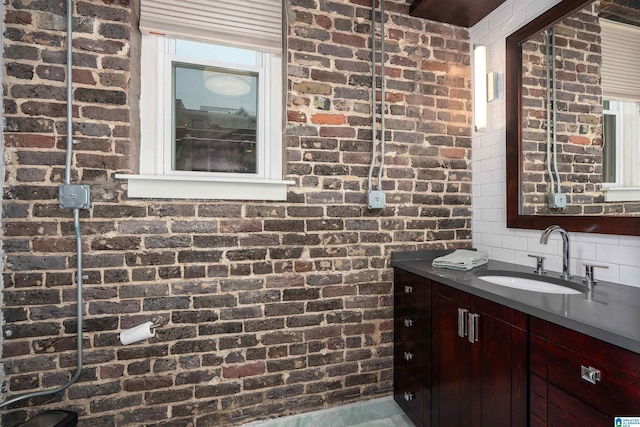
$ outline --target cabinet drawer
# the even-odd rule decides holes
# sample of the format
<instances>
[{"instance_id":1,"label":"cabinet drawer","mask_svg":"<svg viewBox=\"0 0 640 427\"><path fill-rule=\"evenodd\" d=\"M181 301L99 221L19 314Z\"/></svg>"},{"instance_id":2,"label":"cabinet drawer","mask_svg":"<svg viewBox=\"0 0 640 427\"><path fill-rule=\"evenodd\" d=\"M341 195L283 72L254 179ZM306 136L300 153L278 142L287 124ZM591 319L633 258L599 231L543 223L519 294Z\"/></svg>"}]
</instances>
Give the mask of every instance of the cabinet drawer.
<instances>
[{"instance_id":1,"label":"cabinet drawer","mask_svg":"<svg viewBox=\"0 0 640 427\"><path fill-rule=\"evenodd\" d=\"M403 374L407 374L407 379L402 382L413 382L417 384L422 384L430 382L431 378L431 370L430 353L427 347L410 343L406 343L396 342L394 350L394 362L395 368L404 369Z\"/></svg>"},{"instance_id":2,"label":"cabinet drawer","mask_svg":"<svg viewBox=\"0 0 640 427\"><path fill-rule=\"evenodd\" d=\"M397 335L411 337L417 341L421 341L431 333L431 319L427 313L421 312L414 310L404 309L397 307L394 320L394 333Z\"/></svg>"},{"instance_id":3,"label":"cabinet drawer","mask_svg":"<svg viewBox=\"0 0 640 427\"><path fill-rule=\"evenodd\" d=\"M613 418L609 417L567 393L553 386L549 386L549 396L548 427L594 427L613 426Z\"/></svg>"},{"instance_id":4,"label":"cabinet drawer","mask_svg":"<svg viewBox=\"0 0 640 427\"><path fill-rule=\"evenodd\" d=\"M430 306L430 289L431 281L403 270L394 269L394 303L396 307L412 307L420 311L428 311Z\"/></svg>"},{"instance_id":5,"label":"cabinet drawer","mask_svg":"<svg viewBox=\"0 0 640 427\"><path fill-rule=\"evenodd\" d=\"M430 387L428 383L415 379L420 376L416 374L416 370L402 367L396 367L394 371L394 380L395 384L394 391L394 396L395 400L411 418L414 422L418 422L421 426L424 421L425 414L428 413L428 407L430 407Z\"/></svg>"},{"instance_id":6,"label":"cabinet drawer","mask_svg":"<svg viewBox=\"0 0 640 427\"><path fill-rule=\"evenodd\" d=\"M559 326L550 324L549 329L548 362L548 382L563 390L609 416L637 416L640 412L640 356L634 353ZM594 373L589 377L589 368Z\"/></svg>"}]
</instances>

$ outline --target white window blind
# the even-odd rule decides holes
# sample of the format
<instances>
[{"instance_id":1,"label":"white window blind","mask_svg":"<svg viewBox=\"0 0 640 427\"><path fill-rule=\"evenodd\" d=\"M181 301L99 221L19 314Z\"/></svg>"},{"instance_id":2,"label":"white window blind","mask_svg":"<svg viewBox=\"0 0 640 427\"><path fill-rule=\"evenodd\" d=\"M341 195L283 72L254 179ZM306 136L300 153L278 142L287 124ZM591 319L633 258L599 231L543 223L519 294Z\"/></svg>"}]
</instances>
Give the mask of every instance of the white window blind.
<instances>
[{"instance_id":1,"label":"white window blind","mask_svg":"<svg viewBox=\"0 0 640 427\"><path fill-rule=\"evenodd\" d=\"M282 0L141 0L140 17L140 28L143 32L196 38L221 44L273 53L282 53L282 40L283 4Z\"/></svg>"},{"instance_id":2,"label":"white window blind","mask_svg":"<svg viewBox=\"0 0 640 427\"><path fill-rule=\"evenodd\" d=\"M601 19L602 62L601 73L603 94L606 99L622 99L640 101L640 28L604 19Z\"/></svg>"}]
</instances>

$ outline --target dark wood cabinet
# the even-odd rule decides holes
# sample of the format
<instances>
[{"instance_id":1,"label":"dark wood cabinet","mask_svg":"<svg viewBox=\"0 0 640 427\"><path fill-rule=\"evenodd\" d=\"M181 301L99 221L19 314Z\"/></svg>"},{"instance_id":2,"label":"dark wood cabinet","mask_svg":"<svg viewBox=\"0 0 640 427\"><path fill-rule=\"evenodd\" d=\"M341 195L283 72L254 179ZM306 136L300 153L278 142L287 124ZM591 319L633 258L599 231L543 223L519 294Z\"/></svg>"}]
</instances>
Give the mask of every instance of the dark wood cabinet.
<instances>
[{"instance_id":1,"label":"dark wood cabinet","mask_svg":"<svg viewBox=\"0 0 640 427\"><path fill-rule=\"evenodd\" d=\"M640 412L640 355L546 321L531 317L530 352L530 381L531 385L530 402L532 425L539 426L560 426L564 427L581 426L614 426L614 417L621 416L637 417Z\"/></svg>"},{"instance_id":2,"label":"dark wood cabinet","mask_svg":"<svg viewBox=\"0 0 640 427\"><path fill-rule=\"evenodd\" d=\"M394 301L395 321L394 397L416 426L441 427L497 427L590 427L613 426L615 417L640 417L640 354L622 348L442 284L396 268Z\"/></svg>"},{"instance_id":3,"label":"dark wood cabinet","mask_svg":"<svg viewBox=\"0 0 640 427\"><path fill-rule=\"evenodd\" d=\"M526 426L527 420L527 316L521 313L396 268L395 278L394 309L395 313L394 398L417 426Z\"/></svg>"},{"instance_id":4,"label":"dark wood cabinet","mask_svg":"<svg viewBox=\"0 0 640 427\"><path fill-rule=\"evenodd\" d=\"M525 426L527 422L527 338L527 316L522 313L434 282L432 292L433 350L432 414L434 426Z\"/></svg>"}]
</instances>

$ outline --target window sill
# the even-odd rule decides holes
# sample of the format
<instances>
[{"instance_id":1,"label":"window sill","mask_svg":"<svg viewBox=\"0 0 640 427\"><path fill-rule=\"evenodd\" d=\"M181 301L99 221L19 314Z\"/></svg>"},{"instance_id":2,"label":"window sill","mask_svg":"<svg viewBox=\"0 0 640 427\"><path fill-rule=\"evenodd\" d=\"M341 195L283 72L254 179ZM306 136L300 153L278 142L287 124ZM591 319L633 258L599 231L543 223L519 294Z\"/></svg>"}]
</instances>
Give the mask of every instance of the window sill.
<instances>
[{"instance_id":1,"label":"window sill","mask_svg":"<svg viewBox=\"0 0 640 427\"><path fill-rule=\"evenodd\" d=\"M604 187L603 190L606 202L615 202L636 201L640 201L640 187L619 187Z\"/></svg>"},{"instance_id":2,"label":"window sill","mask_svg":"<svg viewBox=\"0 0 640 427\"><path fill-rule=\"evenodd\" d=\"M148 175L116 174L115 178L127 180L128 184L128 198L200 199L219 200L263 200L284 201L287 197L287 186L295 183L295 181L260 179L189 177L182 176Z\"/></svg>"}]
</instances>

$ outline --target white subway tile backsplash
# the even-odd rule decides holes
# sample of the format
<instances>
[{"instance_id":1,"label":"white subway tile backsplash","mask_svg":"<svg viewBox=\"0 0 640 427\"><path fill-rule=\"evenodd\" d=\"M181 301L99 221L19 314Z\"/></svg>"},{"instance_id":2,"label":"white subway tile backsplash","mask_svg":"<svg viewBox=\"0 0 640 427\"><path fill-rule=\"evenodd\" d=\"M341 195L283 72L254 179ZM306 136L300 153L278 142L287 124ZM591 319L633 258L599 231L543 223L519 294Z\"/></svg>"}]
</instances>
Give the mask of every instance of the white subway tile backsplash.
<instances>
[{"instance_id":1,"label":"white subway tile backsplash","mask_svg":"<svg viewBox=\"0 0 640 427\"><path fill-rule=\"evenodd\" d=\"M491 196L502 195L503 197L505 193L504 184L502 183L491 183L483 186L483 189L484 195Z\"/></svg>"},{"instance_id":2,"label":"white subway tile backsplash","mask_svg":"<svg viewBox=\"0 0 640 427\"><path fill-rule=\"evenodd\" d=\"M619 236L615 235L595 234L580 233L576 233L576 241L586 242L605 245L619 245L620 243Z\"/></svg>"},{"instance_id":3,"label":"white subway tile backsplash","mask_svg":"<svg viewBox=\"0 0 640 427\"><path fill-rule=\"evenodd\" d=\"M529 254L516 249L514 252L515 256L514 259L514 263L519 265L530 266L532 271L535 269L536 261L535 259L528 256ZM545 255L538 253L534 253L531 255ZM545 267L546 269L546 264Z\"/></svg>"},{"instance_id":4,"label":"white subway tile backsplash","mask_svg":"<svg viewBox=\"0 0 640 427\"><path fill-rule=\"evenodd\" d=\"M640 247L640 237L636 236L618 236L619 243L621 246Z\"/></svg>"},{"instance_id":5,"label":"white subway tile backsplash","mask_svg":"<svg viewBox=\"0 0 640 427\"><path fill-rule=\"evenodd\" d=\"M514 14L503 22L502 21L501 28L501 34L505 37L511 34L515 31L522 26L522 22L526 19L526 12L524 8L514 11Z\"/></svg>"},{"instance_id":6,"label":"white subway tile backsplash","mask_svg":"<svg viewBox=\"0 0 640 427\"><path fill-rule=\"evenodd\" d=\"M490 221L504 221L505 219L503 211L499 209L480 209L476 211L473 211L477 213L479 220Z\"/></svg>"},{"instance_id":7,"label":"white subway tile backsplash","mask_svg":"<svg viewBox=\"0 0 640 427\"><path fill-rule=\"evenodd\" d=\"M478 187L479 190L486 185L492 183L492 171L483 171L485 172L478 171L474 171L473 174L473 180L472 180L474 188ZM480 195L485 195L483 194L477 194Z\"/></svg>"},{"instance_id":8,"label":"white subway tile backsplash","mask_svg":"<svg viewBox=\"0 0 640 427\"><path fill-rule=\"evenodd\" d=\"M490 222L491 229L491 233L496 234L500 234L506 237L505 238L505 239L509 239L513 237L516 237L514 232L511 230L504 230L504 225L502 222L494 221L495 222Z\"/></svg>"},{"instance_id":9,"label":"white subway tile backsplash","mask_svg":"<svg viewBox=\"0 0 640 427\"><path fill-rule=\"evenodd\" d=\"M598 245L596 253L597 260L601 262L617 264L629 266L636 266L640 265L640 248L638 247L619 246L607 245Z\"/></svg>"},{"instance_id":10,"label":"white subway tile backsplash","mask_svg":"<svg viewBox=\"0 0 640 427\"><path fill-rule=\"evenodd\" d=\"M502 236L497 235L493 234L486 234L485 236L484 234L480 243L484 246L498 247L502 246Z\"/></svg>"},{"instance_id":11,"label":"white subway tile backsplash","mask_svg":"<svg viewBox=\"0 0 640 427\"><path fill-rule=\"evenodd\" d=\"M492 198L490 197L476 197L474 201L474 209L489 209L493 207L492 204Z\"/></svg>"},{"instance_id":12,"label":"white subway tile backsplash","mask_svg":"<svg viewBox=\"0 0 640 427\"><path fill-rule=\"evenodd\" d=\"M620 276L619 281L624 284L632 286L640 287L640 267L632 266L620 266Z\"/></svg>"},{"instance_id":13,"label":"white subway tile backsplash","mask_svg":"<svg viewBox=\"0 0 640 427\"><path fill-rule=\"evenodd\" d=\"M591 243L587 243L571 241L570 248L571 249L570 253L571 257L579 260L592 262L596 261L596 245Z\"/></svg>"},{"instance_id":14,"label":"white subway tile backsplash","mask_svg":"<svg viewBox=\"0 0 640 427\"><path fill-rule=\"evenodd\" d=\"M489 28L494 28L500 26L501 23L513 15L513 6L511 2L505 2L493 11L491 13L487 18Z\"/></svg>"},{"instance_id":15,"label":"white subway tile backsplash","mask_svg":"<svg viewBox=\"0 0 640 427\"><path fill-rule=\"evenodd\" d=\"M492 248L492 259L505 262L514 263L515 259L515 253L513 250L498 248Z\"/></svg>"},{"instance_id":16,"label":"white subway tile backsplash","mask_svg":"<svg viewBox=\"0 0 640 427\"><path fill-rule=\"evenodd\" d=\"M520 250L525 247L527 247L528 242L526 238L522 237L515 237L511 236L504 239L503 239L502 243L502 247L507 249Z\"/></svg>"},{"instance_id":17,"label":"white subway tile backsplash","mask_svg":"<svg viewBox=\"0 0 640 427\"><path fill-rule=\"evenodd\" d=\"M491 233L492 231L491 223L486 221L482 221L474 220L472 222L472 228L474 231L474 237L476 237L483 233Z\"/></svg>"},{"instance_id":18,"label":"white subway tile backsplash","mask_svg":"<svg viewBox=\"0 0 640 427\"><path fill-rule=\"evenodd\" d=\"M505 200L504 202L504 197L500 196L492 196L491 198L490 196L491 202L491 207L495 209L506 209Z\"/></svg>"},{"instance_id":19,"label":"white subway tile backsplash","mask_svg":"<svg viewBox=\"0 0 640 427\"><path fill-rule=\"evenodd\" d=\"M473 149L473 157L474 161L479 161L485 159L489 159L491 156L491 151L490 147L480 145L476 146L474 144Z\"/></svg>"},{"instance_id":20,"label":"white subway tile backsplash","mask_svg":"<svg viewBox=\"0 0 640 427\"><path fill-rule=\"evenodd\" d=\"M562 243L560 240L549 238L547 244L540 243L539 237L535 238L530 238L526 239L527 243L524 247L528 253L540 253L548 255L553 255L560 254L562 249Z\"/></svg>"},{"instance_id":21,"label":"white subway tile backsplash","mask_svg":"<svg viewBox=\"0 0 640 427\"><path fill-rule=\"evenodd\" d=\"M552 6L558 3L560 0L549 1L547 0L536 0L530 2L525 8L526 16L526 20L530 21L537 17Z\"/></svg>"}]
</instances>

